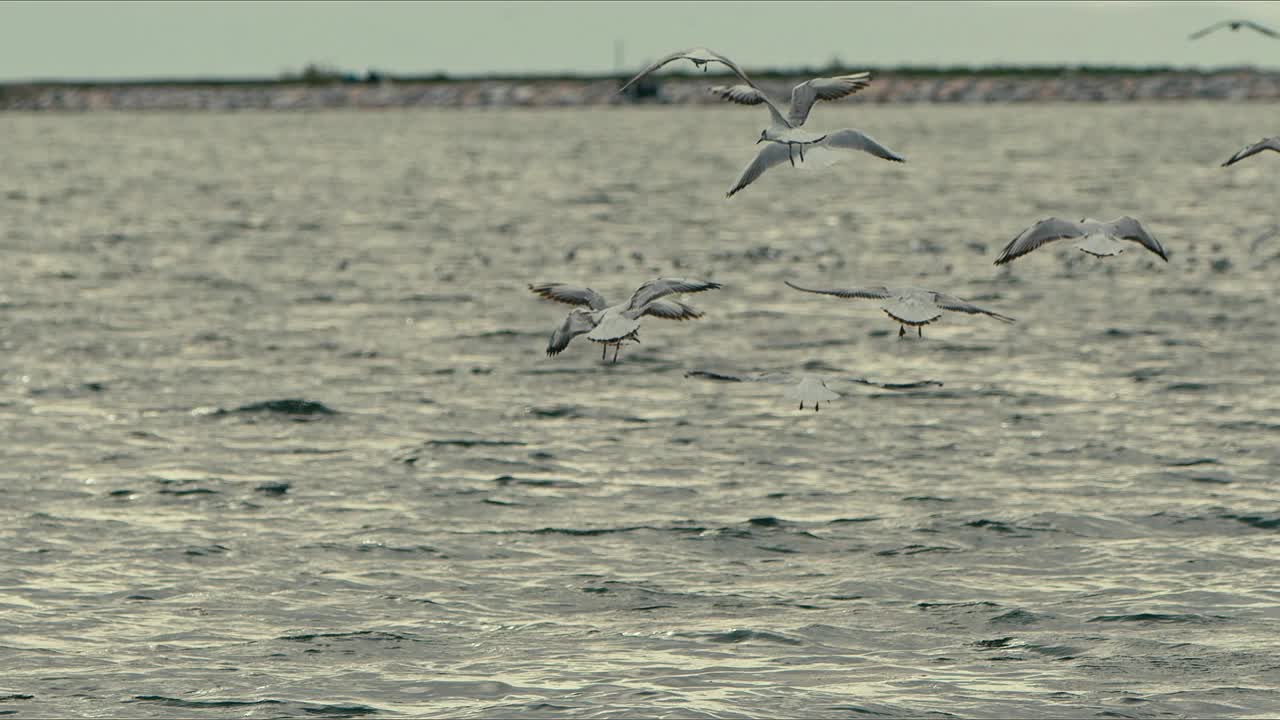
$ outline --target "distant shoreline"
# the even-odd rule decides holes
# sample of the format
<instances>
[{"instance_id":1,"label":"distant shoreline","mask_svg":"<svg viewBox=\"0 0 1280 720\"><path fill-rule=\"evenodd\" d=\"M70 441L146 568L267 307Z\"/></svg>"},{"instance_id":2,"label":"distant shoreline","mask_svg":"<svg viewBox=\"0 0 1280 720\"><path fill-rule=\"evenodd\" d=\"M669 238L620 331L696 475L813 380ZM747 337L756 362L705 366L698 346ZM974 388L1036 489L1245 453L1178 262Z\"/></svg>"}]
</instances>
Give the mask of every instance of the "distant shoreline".
<instances>
[{"instance_id":1,"label":"distant shoreline","mask_svg":"<svg viewBox=\"0 0 1280 720\"><path fill-rule=\"evenodd\" d=\"M110 81L53 81L0 83L0 111L206 111L412 108L541 107L720 104L705 88L730 82L732 75L692 73L651 76L623 96L616 91L629 76L498 76L474 78L435 76L395 77L371 73L366 76L336 75L319 77L271 79L166 79ZM1280 101L1280 71L1250 68L1194 69L1102 67L994 67L986 68L897 68L872 71L872 85L842 102L861 103L927 103L1126 102L1199 100L1246 101ZM785 97L792 84L817 75L854 71L843 67L789 72L763 71L752 75L758 84Z\"/></svg>"}]
</instances>

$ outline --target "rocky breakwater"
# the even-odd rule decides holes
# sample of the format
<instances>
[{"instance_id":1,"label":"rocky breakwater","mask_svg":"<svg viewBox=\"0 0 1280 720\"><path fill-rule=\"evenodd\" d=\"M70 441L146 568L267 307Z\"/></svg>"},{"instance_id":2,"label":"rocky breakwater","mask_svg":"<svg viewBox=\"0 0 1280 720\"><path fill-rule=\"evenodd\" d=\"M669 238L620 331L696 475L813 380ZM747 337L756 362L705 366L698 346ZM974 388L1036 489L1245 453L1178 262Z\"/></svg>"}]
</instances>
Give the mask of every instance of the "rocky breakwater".
<instances>
[{"instance_id":1,"label":"rocky breakwater","mask_svg":"<svg viewBox=\"0 0 1280 720\"><path fill-rule=\"evenodd\" d=\"M349 81L320 84L277 82L42 84L0 84L0 111L195 111L302 110L331 108L480 107L558 107L642 104L714 104L722 102L705 91L712 84L727 82L726 76L667 75L636 85L636 92L620 96L616 91L622 82L616 78L550 79L533 78L453 80L423 79L382 80L376 83ZM1065 71L1058 73L929 73L875 72L872 85L844 102L867 103L923 103L1110 102L1206 100L1257 101L1280 100L1280 72L1250 70L1212 72L1171 72L1110 73ZM757 78L759 85L783 98L792 85L813 75L774 75Z\"/></svg>"}]
</instances>

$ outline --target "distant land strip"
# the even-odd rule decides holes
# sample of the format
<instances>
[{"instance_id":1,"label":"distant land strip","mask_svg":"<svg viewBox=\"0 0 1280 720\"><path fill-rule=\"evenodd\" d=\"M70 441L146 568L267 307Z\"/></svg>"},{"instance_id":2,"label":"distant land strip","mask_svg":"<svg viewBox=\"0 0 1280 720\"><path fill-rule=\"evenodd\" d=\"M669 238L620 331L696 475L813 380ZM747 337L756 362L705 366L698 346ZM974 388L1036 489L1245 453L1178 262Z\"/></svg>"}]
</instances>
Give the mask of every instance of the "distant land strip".
<instances>
[{"instance_id":1,"label":"distant land strip","mask_svg":"<svg viewBox=\"0 0 1280 720\"><path fill-rule=\"evenodd\" d=\"M46 81L0 83L0 111L204 111L427 108L546 107L674 105L715 105L723 102L707 92L708 86L736 81L732 75L698 72L654 75L630 88L625 95L616 92L628 76L501 76L457 78L444 76L393 76L372 71L364 75L321 73L278 79L195 79L108 81ZM841 103L958 103L1220 101L1280 101L1280 71L1242 68L1195 70L1169 68L1079 67L988 67L984 68L909 68L873 69L872 85ZM766 90L787 98L791 85L812 77L850 72L865 68L830 67L813 70L755 72L751 77Z\"/></svg>"}]
</instances>

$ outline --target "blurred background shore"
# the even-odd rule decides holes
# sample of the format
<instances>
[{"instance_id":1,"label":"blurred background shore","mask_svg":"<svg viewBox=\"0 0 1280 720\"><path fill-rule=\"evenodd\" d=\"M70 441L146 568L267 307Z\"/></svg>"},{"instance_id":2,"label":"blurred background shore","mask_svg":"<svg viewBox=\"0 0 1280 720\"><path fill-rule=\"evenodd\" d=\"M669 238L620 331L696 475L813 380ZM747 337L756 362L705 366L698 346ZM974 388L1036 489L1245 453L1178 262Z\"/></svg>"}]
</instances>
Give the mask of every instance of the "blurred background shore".
<instances>
[{"instance_id":1,"label":"blurred background shore","mask_svg":"<svg viewBox=\"0 0 1280 720\"><path fill-rule=\"evenodd\" d=\"M359 76L312 66L295 76L265 80L208 80L0 83L0 111L122 111L145 110L188 111L287 110L322 108L491 107L565 107L637 104L712 105L723 102L706 91L710 85L729 83L732 75L695 73L652 76L623 95L616 91L627 78L618 76L573 77L555 76L494 77L457 79L441 76L398 78L371 71ZM873 85L843 102L871 103L1141 102L1194 100L1269 101L1280 99L1280 72L1250 68L1187 70L1163 68L1040 68L994 67L969 69L915 68L873 71ZM761 73L755 78L764 89L786 97L792 85L814 76L866 69L836 67L813 70Z\"/></svg>"}]
</instances>

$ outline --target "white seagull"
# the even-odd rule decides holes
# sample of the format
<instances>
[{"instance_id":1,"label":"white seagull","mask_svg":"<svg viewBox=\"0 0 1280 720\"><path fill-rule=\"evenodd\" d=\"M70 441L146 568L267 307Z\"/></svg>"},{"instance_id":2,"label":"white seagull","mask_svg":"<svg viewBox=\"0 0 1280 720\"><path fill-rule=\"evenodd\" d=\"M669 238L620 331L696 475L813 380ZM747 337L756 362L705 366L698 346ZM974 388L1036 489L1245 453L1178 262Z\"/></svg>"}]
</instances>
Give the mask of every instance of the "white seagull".
<instances>
[{"instance_id":1,"label":"white seagull","mask_svg":"<svg viewBox=\"0 0 1280 720\"><path fill-rule=\"evenodd\" d=\"M1194 40L1204 36L1224 27L1228 27L1233 31L1238 31L1243 27L1247 27L1267 36L1274 38L1280 38L1280 33L1252 21L1246 20L1226 20L1209 26L1190 35L1188 39Z\"/></svg>"},{"instance_id":2,"label":"white seagull","mask_svg":"<svg viewBox=\"0 0 1280 720\"><path fill-rule=\"evenodd\" d=\"M848 75L812 79L796 85L792 89L790 105L784 110L762 90L745 78L747 85L715 86L709 90L725 100L745 105L764 104L770 112L772 124L761 132L757 144L768 141L771 145L764 147L744 170L725 197L730 197L751 183L768 169L787 159L794 167L796 150L803 163L805 145L836 149L860 150L890 161L905 162L903 158L856 129L844 129L828 133L812 132L802 128L813 106L819 100L834 100L848 96L870 85L870 72L862 72Z\"/></svg>"},{"instance_id":3,"label":"white seagull","mask_svg":"<svg viewBox=\"0 0 1280 720\"><path fill-rule=\"evenodd\" d=\"M887 301L881 307L890 317L900 323L899 338L906 334L906 326L917 326L918 336L922 337L922 327L938 319L946 310L963 312L971 314L984 314L1007 323L1016 322L1013 318L978 307L962 299L932 290L910 287L897 288L877 287L846 289L809 289L785 281L788 286L796 290L845 298L878 299Z\"/></svg>"},{"instance_id":4,"label":"white seagull","mask_svg":"<svg viewBox=\"0 0 1280 720\"><path fill-rule=\"evenodd\" d=\"M722 85L710 87L709 91L725 100L744 105L766 104L771 111L775 125L783 125L793 128L799 128L805 123L813 105L819 100L834 100L849 96L868 86L871 81L871 73L866 71L852 74L830 77L815 78L796 85L792 88L791 101L785 112L763 91L752 84L727 86Z\"/></svg>"},{"instance_id":5,"label":"white seagull","mask_svg":"<svg viewBox=\"0 0 1280 720\"><path fill-rule=\"evenodd\" d=\"M553 356L563 351L575 336L586 333L588 339L602 344L602 361L606 356L608 346L615 346L613 362L617 362L620 346L625 342L638 342L639 319L645 315L674 320L699 319L703 314L690 306L676 300L663 300L664 296L680 293L691 293L722 288L720 284L708 281L673 278L659 278L644 283L633 294L628 302L611 306L600 294L589 288L575 287L560 283L546 283L528 286L530 290L545 299L568 304L585 306L590 309L575 308L552 334L546 351L548 356Z\"/></svg>"},{"instance_id":6,"label":"white seagull","mask_svg":"<svg viewBox=\"0 0 1280 720\"><path fill-rule=\"evenodd\" d=\"M619 93L623 92L633 84L642 78L669 63L681 59L686 59L692 61L696 67L706 71L707 65L714 62L725 65L747 83L752 83L737 64L724 56L702 46L674 52L657 60L646 67L619 89Z\"/></svg>"},{"instance_id":7,"label":"white seagull","mask_svg":"<svg viewBox=\"0 0 1280 720\"><path fill-rule=\"evenodd\" d=\"M1280 136L1265 138L1236 152L1232 157L1222 164L1222 168L1228 166L1265 150L1271 150L1280 152Z\"/></svg>"},{"instance_id":8,"label":"white seagull","mask_svg":"<svg viewBox=\"0 0 1280 720\"><path fill-rule=\"evenodd\" d=\"M1159 242L1134 218L1126 216L1107 222L1102 222L1087 218L1074 222L1052 217L1041 219L1014 238L1001 252L993 264L999 265L1007 263L1052 241L1060 239L1079 239L1074 246L1084 252L1097 257L1107 257L1120 254L1128 247L1121 240L1136 242L1168 262L1167 254Z\"/></svg>"},{"instance_id":9,"label":"white seagull","mask_svg":"<svg viewBox=\"0 0 1280 720\"><path fill-rule=\"evenodd\" d=\"M902 390L944 385L940 382L931 380L903 383L882 383L851 376L824 376L809 374L796 374L789 372L766 372L749 375L732 375L700 370L685 372L685 377L696 377L707 380L731 382L760 382L785 386L783 393L786 398L799 402L799 409L803 410L806 403L811 404L816 412L820 410L820 403L830 401L842 397L827 386L827 382L841 382L865 385L888 389Z\"/></svg>"},{"instance_id":10,"label":"white seagull","mask_svg":"<svg viewBox=\"0 0 1280 720\"><path fill-rule=\"evenodd\" d=\"M773 142L759 151L755 157L744 169L732 188L726 193L726 197L731 197L759 178L767 170L788 160L795 165L792 149L794 144L812 144L820 148L855 150L863 151L884 159L896 162L905 162L905 159L858 130L852 129L844 129L823 135L813 134L803 130L792 131L790 137L795 138L803 134L812 135L818 139L810 143L789 143L777 144ZM756 143L765 141L764 137Z\"/></svg>"}]
</instances>

